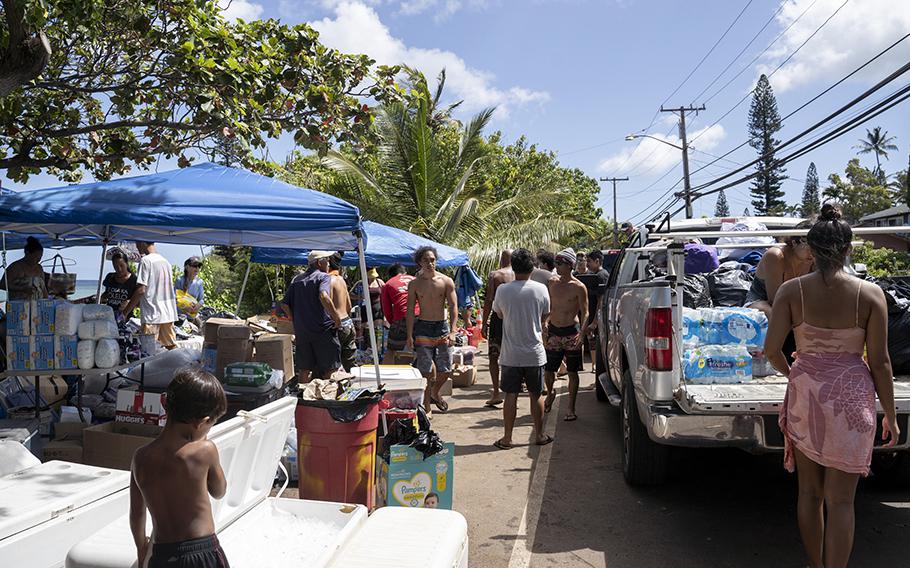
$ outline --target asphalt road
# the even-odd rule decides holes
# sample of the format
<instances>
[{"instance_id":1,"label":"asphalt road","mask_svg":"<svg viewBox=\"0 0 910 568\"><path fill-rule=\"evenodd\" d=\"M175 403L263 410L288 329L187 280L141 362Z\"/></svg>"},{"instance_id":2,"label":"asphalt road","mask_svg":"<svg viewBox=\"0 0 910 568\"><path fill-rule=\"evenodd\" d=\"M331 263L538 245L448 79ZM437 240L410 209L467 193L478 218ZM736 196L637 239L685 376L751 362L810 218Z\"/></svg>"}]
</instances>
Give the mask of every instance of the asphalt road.
<instances>
[{"instance_id":1,"label":"asphalt road","mask_svg":"<svg viewBox=\"0 0 910 568\"><path fill-rule=\"evenodd\" d=\"M727 566L734 567L806 566L795 520L796 480L782 469L780 456L754 456L735 450L685 450L674 455L672 480L659 488L633 489L626 485L621 474L619 411L594 399L592 372L583 373L577 422L562 422L566 402L562 396L546 423L556 442L543 448L530 445L531 429L526 397L519 400L519 416L514 441L521 445L505 452L491 445L501 434L501 412L482 408L490 384L485 357L480 356L478 385L454 391L448 414L435 414L432 424L444 439L456 442L455 491L456 508L468 518L471 567L574 567ZM851 566L910 566L910 494L871 479L861 482L857 500L857 530ZM559 381L556 387L564 392L566 381Z\"/></svg>"}]
</instances>

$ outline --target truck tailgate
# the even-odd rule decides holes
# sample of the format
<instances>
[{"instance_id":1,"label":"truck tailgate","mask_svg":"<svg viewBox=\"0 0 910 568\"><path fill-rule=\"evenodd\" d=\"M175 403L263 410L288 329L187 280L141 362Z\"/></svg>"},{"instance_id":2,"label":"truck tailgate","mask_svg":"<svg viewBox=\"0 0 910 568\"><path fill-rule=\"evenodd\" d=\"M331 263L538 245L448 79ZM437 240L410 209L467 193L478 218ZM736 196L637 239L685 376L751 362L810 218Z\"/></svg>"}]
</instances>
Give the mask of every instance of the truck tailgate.
<instances>
[{"instance_id":1,"label":"truck tailgate","mask_svg":"<svg viewBox=\"0 0 910 568\"><path fill-rule=\"evenodd\" d=\"M778 413L783 402L787 385L787 379L781 375L758 378L743 384L683 384L676 393L677 401L686 412L694 414ZM895 377L894 388L896 409L900 412L910 412L910 376Z\"/></svg>"}]
</instances>

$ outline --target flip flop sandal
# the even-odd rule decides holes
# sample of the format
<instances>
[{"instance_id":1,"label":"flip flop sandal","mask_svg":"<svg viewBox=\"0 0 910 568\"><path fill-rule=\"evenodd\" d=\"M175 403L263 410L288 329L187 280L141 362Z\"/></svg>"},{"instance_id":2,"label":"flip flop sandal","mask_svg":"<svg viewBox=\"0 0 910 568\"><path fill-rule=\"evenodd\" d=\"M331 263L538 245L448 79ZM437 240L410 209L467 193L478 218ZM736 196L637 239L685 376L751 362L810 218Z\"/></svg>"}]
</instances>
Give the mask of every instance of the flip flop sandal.
<instances>
[{"instance_id":1,"label":"flip flop sandal","mask_svg":"<svg viewBox=\"0 0 910 568\"><path fill-rule=\"evenodd\" d=\"M489 408L493 408L495 409L499 407L497 406L501 404L505 401L501 400L497 400L499 401L489 401L485 402L484 407Z\"/></svg>"},{"instance_id":2,"label":"flip flop sandal","mask_svg":"<svg viewBox=\"0 0 910 568\"><path fill-rule=\"evenodd\" d=\"M541 446L547 445L553 442L554 440L553 436L547 435L542 441L538 441L537 440L536 445Z\"/></svg>"},{"instance_id":3,"label":"flip flop sandal","mask_svg":"<svg viewBox=\"0 0 910 568\"><path fill-rule=\"evenodd\" d=\"M512 449L512 445L511 444L507 444L500 439L493 443L494 446L499 449L503 450L507 450Z\"/></svg>"},{"instance_id":4,"label":"flip flop sandal","mask_svg":"<svg viewBox=\"0 0 910 568\"><path fill-rule=\"evenodd\" d=\"M443 412L443 413L448 411L448 404L444 401L440 399L434 398L436 397L431 397L431 403L435 405L439 411Z\"/></svg>"},{"instance_id":5,"label":"flip flop sandal","mask_svg":"<svg viewBox=\"0 0 910 568\"><path fill-rule=\"evenodd\" d=\"M569 422L576 421L578 418L576 414L568 414L564 417L564 421Z\"/></svg>"}]
</instances>

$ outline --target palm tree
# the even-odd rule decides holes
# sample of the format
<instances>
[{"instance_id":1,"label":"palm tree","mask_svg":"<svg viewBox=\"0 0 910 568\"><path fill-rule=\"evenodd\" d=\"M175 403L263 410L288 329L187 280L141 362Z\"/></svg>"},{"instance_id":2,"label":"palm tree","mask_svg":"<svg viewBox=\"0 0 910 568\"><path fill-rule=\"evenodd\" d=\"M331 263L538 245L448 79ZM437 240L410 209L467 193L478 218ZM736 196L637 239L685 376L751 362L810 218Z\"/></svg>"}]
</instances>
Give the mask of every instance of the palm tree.
<instances>
[{"instance_id":1,"label":"palm tree","mask_svg":"<svg viewBox=\"0 0 910 568\"><path fill-rule=\"evenodd\" d=\"M883 131L880 126L875 126L871 131L867 129L866 138L860 140L860 144L854 147L858 149L858 154L864 154L873 153L876 159L876 168L875 172L878 179L884 184L885 177L881 167L880 158L888 159L888 151L895 151L899 149L893 142L896 137L889 137L887 131Z\"/></svg>"},{"instance_id":2,"label":"palm tree","mask_svg":"<svg viewBox=\"0 0 910 568\"><path fill-rule=\"evenodd\" d=\"M436 241L468 250L474 267L482 274L492 268L501 248L520 246L537 247L589 227L572 219L541 214L546 208L564 198L562 188L531 186L510 188L504 198L495 199L492 191L475 180L476 166L487 155L483 131L495 111L492 107L479 112L463 125L448 115L455 105L439 110L441 88L431 97L425 81L420 73L412 70L410 102L389 102L378 109L376 123L379 142L377 148L378 163L372 168L362 167L351 154L330 150L322 163L341 174L336 177L328 191L357 205L365 218L401 228ZM452 156L452 143L447 143L454 135L458 136L457 149ZM440 83L444 82L445 74L440 74Z\"/></svg>"}]
</instances>

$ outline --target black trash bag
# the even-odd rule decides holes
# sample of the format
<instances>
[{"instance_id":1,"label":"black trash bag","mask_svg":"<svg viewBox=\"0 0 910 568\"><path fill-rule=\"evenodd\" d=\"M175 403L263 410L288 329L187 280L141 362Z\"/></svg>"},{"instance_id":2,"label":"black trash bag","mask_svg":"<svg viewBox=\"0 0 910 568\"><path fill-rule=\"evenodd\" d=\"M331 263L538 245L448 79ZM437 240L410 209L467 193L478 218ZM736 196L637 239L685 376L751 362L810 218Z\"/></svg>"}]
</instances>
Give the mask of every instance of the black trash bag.
<instances>
[{"instance_id":1,"label":"black trash bag","mask_svg":"<svg viewBox=\"0 0 910 568\"><path fill-rule=\"evenodd\" d=\"M399 419L389 423L389 431L382 439L382 447L381 456L388 464L390 457L390 453L392 445L410 445L418 438L418 431L414 425L413 420L407 419Z\"/></svg>"},{"instance_id":2,"label":"black trash bag","mask_svg":"<svg viewBox=\"0 0 910 568\"><path fill-rule=\"evenodd\" d=\"M416 409L419 429L421 431L426 431L430 430L431 425L430 420L423 406L421 405Z\"/></svg>"},{"instance_id":3,"label":"black trash bag","mask_svg":"<svg viewBox=\"0 0 910 568\"><path fill-rule=\"evenodd\" d=\"M423 454L424 459L436 454L443 450L444 447L442 442L437 434L431 430L426 430L420 432L415 440L409 445Z\"/></svg>"},{"instance_id":4,"label":"black trash bag","mask_svg":"<svg viewBox=\"0 0 910 568\"><path fill-rule=\"evenodd\" d=\"M708 282L706 278L700 274L691 274L684 277L683 288L683 303L684 307L692 308L713 307Z\"/></svg>"},{"instance_id":5,"label":"black trash bag","mask_svg":"<svg viewBox=\"0 0 910 568\"><path fill-rule=\"evenodd\" d=\"M333 420L337 422L346 423L355 422L364 418L369 411L371 406L379 403L385 391L381 391L373 394L367 397L363 396L355 400L350 401L328 400L310 400L298 399L298 405L322 408L327 409Z\"/></svg>"},{"instance_id":6,"label":"black trash bag","mask_svg":"<svg viewBox=\"0 0 910 568\"><path fill-rule=\"evenodd\" d=\"M889 277L872 279L872 281L886 293L886 299L889 306L896 304L895 298L903 300L910 300L910 283L906 278L900 277L889 278Z\"/></svg>"},{"instance_id":7,"label":"black trash bag","mask_svg":"<svg viewBox=\"0 0 910 568\"><path fill-rule=\"evenodd\" d=\"M910 311L901 308L894 304L888 311L888 350L891 361L893 374L897 375L910 374Z\"/></svg>"},{"instance_id":8,"label":"black trash bag","mask_svg":"<svg viewBox=\"0 0 910 568\"><path fill-rule=\"evenodd\" d=\"M721 268L711 273L707 277L710 294L714 306L737 307L744 305L747 293L751 286L753 278L743 270L736 268L725 269Z\"/></svg>"}]
</instances>

